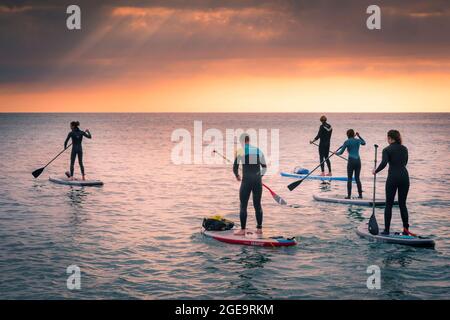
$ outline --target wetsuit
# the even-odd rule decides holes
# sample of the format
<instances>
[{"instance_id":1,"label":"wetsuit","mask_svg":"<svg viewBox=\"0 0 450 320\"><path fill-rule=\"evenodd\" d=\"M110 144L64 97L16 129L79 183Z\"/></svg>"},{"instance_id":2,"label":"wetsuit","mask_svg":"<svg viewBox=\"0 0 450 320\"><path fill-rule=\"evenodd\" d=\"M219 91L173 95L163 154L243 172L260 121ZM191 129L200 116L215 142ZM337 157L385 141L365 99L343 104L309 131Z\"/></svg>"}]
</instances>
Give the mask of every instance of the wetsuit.
<instances>
[{"instance_id":1,"label":"wetsuit","mask_svg":"<svg viewBox=\"0 0 450 320\"><path fill-rule=\"evenodd\" d=\"M243 172L239 195L240 199L240 220L242 229L246 229L247 213L247 208L251 192L253 195L253 204L255 211L257 224L257 228L262 228L263 214L261 203L262 191L262 177L266 170L266 164L264 154L259 149L248 144L246 144L244 148L239 150L234 161L233 170L236 177L239 175L239 164L242 164Z\"/></svg>"},{"instance_id":2,"label":"wetsuit","mask_svg":"<svg viewBox=\"0 0 450 320\"><path fill-rule=\"evenodd\" d=\"M354 174L357 185L359 197L362 198L362 187L360 179L361 166L361 162L359 152L360 145L365 145L366 143L362 137L359 137L359 139L351 138L345 141L342 147L335 153L338 155L342 155L346 148L348 151L347 176L348 177L347 186L348 198L352 197L351 196L352 188L352 184L353 172Z\"/></svg>"},{"instance_id":3,"label":"wetsuit","mask_svg":"<svg viewBox=\"0 0 450 320\"><path fill-rule=\"evenodd\" d=\"M408 215L408 211L406 206L406 202L410 184L408 171L407 171L406 166L408 162L408 149L404 146L398 143L394 143L384 149L382 155L382 161L376 170L377 173L384 169L389 162L389 166L388 175L385 188L386 192L385 221L385 231L389 232L392 213L392 209L394 202L394 198L398 189L398 199L402 222L405 229L409 229Z\"/></svg>"},{"instance_id":4,"label":"wetsuit","mask_svg":"<svg viewBox=\"0 0 450 320\"><path fill-rule=\"evenodd\" d=\"M324 172L325 168L324 164L322 163L327 157L328 159L330 148L330 142L332 133L332 129L331 125L326 122L324 122L320 127L317 135L314 139L313 141L320 139L319 146L319 157L321 165L321 171ZM331 172L331 164L330 160L326 161L329 172Z\"/></svg>"},{"instance_id":5,"label":"wetsuit","mask_svg":"<svg viewBox=\"0 0 450 320\"><path fill-rule=\"evenodd\" d=\"M83 157L82 142L83 136L90 139L92 138L91 134L87 132L81 131L78 127L70 131L65 141L64 146L65 150L67 148L67 144L70 139L72 139L72 150L71 155L70 172L70 176L73 177L74 173L74 165L77 155L81 172L84 177L85 174L83 162Z\"/></svg>"}]
</instances>

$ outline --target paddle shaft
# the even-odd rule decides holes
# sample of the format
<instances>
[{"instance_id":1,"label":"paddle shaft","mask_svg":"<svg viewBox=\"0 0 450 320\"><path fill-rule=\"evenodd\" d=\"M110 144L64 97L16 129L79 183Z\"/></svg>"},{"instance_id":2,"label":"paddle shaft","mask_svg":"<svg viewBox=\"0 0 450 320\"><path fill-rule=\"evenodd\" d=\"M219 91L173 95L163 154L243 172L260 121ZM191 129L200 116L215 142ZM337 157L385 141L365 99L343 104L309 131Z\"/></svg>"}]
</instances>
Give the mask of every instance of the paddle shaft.
<instances>
[{"instance_id":1,"label":"paddle shaft","mask_svg":"<svg viewBox=\"0 0 450 320\"><path fill-rule=\"evenodd\" d=\"M336 154L336 155L342 159L344 159L344 160L348 161L348 159L340 155ZM313 144L318 147L320 146L316 143L314 142L313 142L311 143ZM332 151L328 151L330 152L329 153L334 154L336 153Z\"/></svg>"},{"instance_id":2,"label":"paddle shaft","mask_svg":"<svg viewBox=\"0 0 450 320\"><path fill-rule=\"evenodd\" d=\"M67 147L60 152L51 160L41 169L44 169L60 156L63 152L67 150L72 144L71 142Z\"/></svg>"},{"instance_id":3,"label":"paddle shaft","mask_svg":"<svg viewBox=\"0 0 450 320\"><path fill-rule=\"evenodd\" d=\"M373 195L372 214L375 215L375 210L376 192L376 173L374 174L373 189ZM378 145L376 144L374 145L375 149L375 153L374 166L374 170L376 170L377 166L377 153Z\"/></svg>"},{"instance_id":4,"label":"paddle shaft","mask_svg":"<svg viewBox=\"0 0 450 320\"><path fill-rule=\"evenodd\" d=\"M334 155L337 153L335 152L331 152L333 153L324 160L316 167L311 171L303 178L295 182L288 185L289 190L292 191L306 179L322 165ZM342 148L342 145L341 147L336 150L338 150Z\"/></svg>"}]
</instances>

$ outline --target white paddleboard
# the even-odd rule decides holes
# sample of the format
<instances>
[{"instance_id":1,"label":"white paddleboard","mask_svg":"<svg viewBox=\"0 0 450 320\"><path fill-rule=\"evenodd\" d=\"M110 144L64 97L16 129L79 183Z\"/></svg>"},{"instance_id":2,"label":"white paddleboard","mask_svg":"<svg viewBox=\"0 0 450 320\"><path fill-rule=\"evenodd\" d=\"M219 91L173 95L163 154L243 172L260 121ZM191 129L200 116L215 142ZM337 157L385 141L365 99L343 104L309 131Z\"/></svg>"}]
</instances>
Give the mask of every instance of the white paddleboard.
<instances>
[{"instance_id":1,"label":"white paddleboard","mask_svg":"<svg viewBox=\"0 0 450 320\"><path fill-rule=\"evenodd\" d=\"M312 175L308 176L307 174L298 174L294 173L280 172L280 176L285 177L299 179L303 179L305 178L310 180L314 180L333 181L348 181L348 177L338 176L328 176Z\"/></svg>"},{"instance_id":2,"label":"white paddleboard","mask_svg":"<svg viewBox=\"0 0 450 320\"><path fill-rule=\"evenodd\" d=\"M361 237L374 241L389 243L407 245L418 247L435 247L435 242L431 238L416 236L403 235L399 232L392 232L388 235L383 235L379 234L377 235L373 235L369 233L367 224L363 223L362 225L357 228L356 233Z\"/></svg>"},{"instance_id":3,"label":"white paddleboard","mask_svg":"<svg viewBox=\"0 0 450 320\"><path fill-rule=\"evenodd\" d=\"M373 202L374 203L372 199L364 199L366 198L361 199L356 197L352 197L351 199L345 199L345 196L341 195L332 194L330 195L313 195L313 199L317 201L333 203L348 204L352 205L367 206L373 206ZM384 206L387 204L386 203L385 199L376 199L375 202L375 206ZM394 201L394 205L398 205L398 201Z\"/></svg>"},{"instance_id":4,"label":"white paddleboard","mask_svg":"<svg viewBox=\"0 0 450 320\"><path fill-rule=\"evenodd\" d=\"M273 247L293 246L297 244L295 237L288 238L281 236L268 237L263 234L262 236L257 234L256 235L256 231L248 230L245 235L235 235L234 233L238 231L237 229L230 229L232 230L220 231L209 231L203 230L202 233L206 236L222 242L233 244L246 245L256 246Z\"/></svg>"},{"instance_id":5,"label":"white paddleboard","mask_svg":"<svg viewBox=\"0 0 450 320\"><path fill-rule=\"evenodd\" d=\"M49 181L59 184L73 186L102 186L103 182L99 180L79 180L77 179L73 180L69 180L69 178L65 177L49 177Z\"/></svg>"}]
</instances>

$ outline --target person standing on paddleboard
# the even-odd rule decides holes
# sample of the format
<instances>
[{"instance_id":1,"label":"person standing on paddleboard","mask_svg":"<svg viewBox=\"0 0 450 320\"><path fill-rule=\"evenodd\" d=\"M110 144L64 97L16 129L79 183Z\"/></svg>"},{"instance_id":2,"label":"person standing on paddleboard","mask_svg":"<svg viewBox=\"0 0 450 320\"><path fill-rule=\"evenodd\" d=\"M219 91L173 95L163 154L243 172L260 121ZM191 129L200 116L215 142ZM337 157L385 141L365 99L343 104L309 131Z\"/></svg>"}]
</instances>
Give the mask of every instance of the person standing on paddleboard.
<instances>
[{"instance_id":1,"label":"person standing on paddleboard","mask_svg":"<svg viewBox=\"0 0 450 320\"><path fill-rule=\"evenodd\" d=\"M310 141L310 145L311 144L320 139L319 146L319 157L321 165L321 176L325 176L325 166L322 162L329 157L330 147L330 142L332 133L332 129L331 125L327 123L327 118L324 114L320 117L321 125L317 135L314 139ZM326 162L328 169L328 176L332 176L331 163L329 159Z\"/></svg>"},{"instance_id":2,"label":"person standing on paddleboard","mask_svg":"<svg viewBox=\"0 0 450 320\"><path fill-rule=\"evenodd\" d=\"M83 137L90 139L92 138L90 131L88 129L85 131L80 130L79 127L80 123L77 121L72 121L70 124L71 131L68 135L64 143L64 148L65 150L70 139L72 139L72 147L70 169L70 173L66 171L66 174L70 180L74 180L73 176L74 174L74 166L76 157L78 157L79 164L82 176L82 180L85 180L85 172L83 162L83 158L82 141Z\"/></svg>"},{"instance_id":3,"label":"person standing on paddleboard","mask_svg":"<svg viewBox=\"0 0 450 320\"><path fill-rule=\"evenodd\" d=\"M240 217L241 229L235 235L245 235L246 231L247 213L248 202L251 194L253 195L253 204L255 211L257 226L257 233L262 234L263 213L261 204L262 190L263 186L262 182L262 178L266 171L267 166L265 160L264 154L256 147L250 145L250 136L245 133L241 135L240 140L243 147L237 151L233 166L233 171L237 181L241 181L239 196L240 200ZM242 164L242 179L239 173L239 165Z\"/></svg>"},{"instance_id":4,"label":"person standing on paddleboard","mask_svg":"<svg viewBox=\"0 0 450 320\"><path fill-rule=\"evenodd\" d=\"M362 185L360 180L361 164L361 160L359 155L359 151L360 145L365 145L366 143L362 137L356 132L352 129L348 129L347 134L348 139L344 143L342 147L335 153L338 155L342 155L346 148L348 152L347 173L347 195L346 199L351 199L353 173L354 173L356 184L357 182L358 194L358 198L362 198ZM356 135L359 139L355 139Z\"/></svg>"},{"instance_id":5,"label":"person standing on paddleboard","mask_svg":"<svg viewBox=\"0 0 450 320\"><path fill-rule=\"evenodd\" d=\"M399 131L395 130L390 130L387 134L387 139L389 146L384 149L382 155L382 160L377 169L372 171L374 175L384 169L389 162L388 178L387 176L385 189L386 193L386 203L384 216L385 224L384 231L380 234L385 235L389 234L391 218L392 218L392 209L394 202L395 196L398 190L398 200L403 226L403 234L406 235L416 236L409 231L408 212L406 204L407 197L410 185L409 174L406 166L408 162L408 150L402 143L402 139Z\"/></svg>"}]
</instances>

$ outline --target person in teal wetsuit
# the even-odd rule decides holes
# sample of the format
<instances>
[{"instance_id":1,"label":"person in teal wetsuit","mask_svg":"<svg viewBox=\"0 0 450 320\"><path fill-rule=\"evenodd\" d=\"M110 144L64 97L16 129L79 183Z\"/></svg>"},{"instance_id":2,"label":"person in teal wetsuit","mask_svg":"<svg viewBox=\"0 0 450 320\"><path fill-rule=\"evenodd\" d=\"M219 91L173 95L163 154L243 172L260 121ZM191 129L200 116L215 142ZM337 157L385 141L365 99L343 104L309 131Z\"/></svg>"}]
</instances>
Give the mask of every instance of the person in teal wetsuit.
<instances>
[{"instance_id":1,"label":"person in teal wetsuit","mask_svg":"<svg viewBox=\"0 0 450 320\"><path fill-rule=\"evenodd\" d=\"M359 198L362 198L362 185L360 179L361 166L361 162L359 152L360 145L365 145L366 143L362 137L356 132L352 129L349 129L347 132L348 139L344 142L343 146L335 153L338 155L342 155L346 148L348 152L347 175L348 179L347 184L347 195L346 199L350 199L352 191L352 184L353 172L356 181L358 190ZM357 135L358 139L355 138Z\"/></svg>"},{"instance_id":2,"label":"person in teal wetsuit","mask_svg":"<svg viewBox=\"0 0 450 320\"><path fill-rule=\"evenodd\" d=\"M241 137L240 140L243 146L237 153L233 165L233 172L238 182L241 181L239 196L240 200L240 217L241 229L235 235L245 235L246 231L247 213L248 202L251 194L253 195L253 204L255 211L257 226L256 234L262 234L263 213L261 204L262 190L262 178L266 171L267 166L265 160L264 154L256 147L250 145L250 139L249 135L244 133ZM242 164L242 179L239 173L239 165Z\"/></svg>"}]
</instances>

